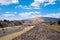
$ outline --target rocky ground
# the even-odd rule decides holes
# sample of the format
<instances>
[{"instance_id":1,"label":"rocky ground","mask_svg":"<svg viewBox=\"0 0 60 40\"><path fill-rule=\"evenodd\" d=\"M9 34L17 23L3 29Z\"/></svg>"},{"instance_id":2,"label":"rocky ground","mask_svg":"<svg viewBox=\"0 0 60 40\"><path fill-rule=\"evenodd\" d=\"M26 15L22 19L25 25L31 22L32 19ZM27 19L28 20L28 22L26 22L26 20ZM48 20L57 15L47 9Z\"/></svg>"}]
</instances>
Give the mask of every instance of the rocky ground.
<instances>
[{"instance_id":1,"label":"rocky ground","mask_svg":"<svg viewBox=\"0 0 60 40\"><path fill-rule=\"evenodd\" d=\"M23 29L23 27L19 26L15 27L13 27L8 29L8 28L0 30L0 37L3 36L13 33L19 31Z\"/></svg>"},{"instance_id":2,"label":"rocky ground","mask_svg":"<svg viewBox=\"0 0 60 40\"><path fill-rule=\"evenodd\" d=\"M0 37L10 34L16 32L20 31L29 26L27 25L21 25L23 26L18 26L9 28L5 28L4 30L4 28L0 30Z\"/></svg>"},{"instance_id":3,"label":"rocky ground","mask_svg":"<svg viewBox=\"0 0 60 40\"><path fill-rule=\"evenodd\" d=\"M60 32L58 32L47 27L43 26L39 24L35 24L35 28L31 30L24 34L22 34L22 35L15 38L12 40L60 40Z\"/></svg>"}]
</instances>

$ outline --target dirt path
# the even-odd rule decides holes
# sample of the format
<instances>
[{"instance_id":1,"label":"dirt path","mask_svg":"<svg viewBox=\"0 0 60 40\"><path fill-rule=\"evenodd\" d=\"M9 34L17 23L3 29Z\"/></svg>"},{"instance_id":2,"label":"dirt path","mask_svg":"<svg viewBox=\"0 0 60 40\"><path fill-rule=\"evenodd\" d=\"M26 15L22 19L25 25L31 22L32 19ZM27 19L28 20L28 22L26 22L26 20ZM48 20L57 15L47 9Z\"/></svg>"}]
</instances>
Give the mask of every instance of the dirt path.
<instances>
[{"instance_id":1,"label":"dirt path","mask_svg":"<svg viewBox=\"0 0 60 40\"><path fill-rule=\"evenodd\" d=\"M22 26L15 26L13 27L7 27L0 30L0 37L3 36L16 32L21 30L25 28Z\"/></svg>"},{"instance_id":2,"label":"dirt path","mask_svg":"<svg viewBox=\"0 0 60 40\"><path fill-rule=\"evenodd\" d=\"M39 24L35 24L35 28L34 28L31 30L13 39L14 40L60 40L60 32L50 29L49 27L43 26Z\"/></svg>"},{"instance_id":3,"label":"dirt path","mask_svg":"<svg viewBox=\"0 0 60 40\"><path fill-rule=\"evenodd\" d=\"M11 40L16 37L32 29L33 28L35 27L33 26L29 27L27 27L22 30L18 32L13 33L2 37L0 37L0 40Z\"/></svg>"}]
</instances>

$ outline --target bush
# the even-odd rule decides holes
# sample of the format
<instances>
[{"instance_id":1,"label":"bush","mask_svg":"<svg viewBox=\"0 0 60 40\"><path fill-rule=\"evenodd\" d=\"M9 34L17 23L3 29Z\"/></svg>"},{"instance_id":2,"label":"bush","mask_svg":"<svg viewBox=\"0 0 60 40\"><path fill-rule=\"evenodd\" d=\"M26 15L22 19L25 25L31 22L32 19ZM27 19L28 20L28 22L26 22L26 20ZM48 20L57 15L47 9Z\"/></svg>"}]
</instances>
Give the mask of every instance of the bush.
<instances>
[{"instance_id":1,"label":"bush","mask_svg":"<svg viewBox=\"0 0 60 40\"><path fill-rule=\"evenodd\" d=\"M3 28L3 26L0 22L0 27Z\"/></svg>"},{"instance_id":2,"label":"bush","mask_svg":"<svg viewBox=\"0 0 60 40\"><path fill-rule=\"evenodd\" d=\"M57 24L60 25L60 21L59 20Z\"/></svg>"}]
</instances>

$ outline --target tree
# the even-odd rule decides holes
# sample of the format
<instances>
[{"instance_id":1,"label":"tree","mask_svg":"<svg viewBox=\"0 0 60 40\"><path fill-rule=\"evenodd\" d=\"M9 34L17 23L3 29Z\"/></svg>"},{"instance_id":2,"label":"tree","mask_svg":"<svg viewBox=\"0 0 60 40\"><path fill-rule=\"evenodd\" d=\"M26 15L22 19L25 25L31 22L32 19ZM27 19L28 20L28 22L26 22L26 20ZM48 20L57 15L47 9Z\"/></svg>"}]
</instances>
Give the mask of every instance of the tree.
<instances>
[{"instance_id":1,"label":"tree","mask_svg":"<svg viewBox=\"0 0 60 40\"><path fill-rule=\"evenodd\" d=\"M60 21L59 20L57 24L60 25Z\"/></svg>"},{"instance_id":2,"label":"tree","mask_svg":"<svg viewBox=\"0 0 60 40\"><path fill-rule=\"evenodd\" d=\"M3 26L0 22L0 27L3 28Z\"/></svg>"},{"instance_id":3,"label":"tree","mask_svg":"<svg viewBox=\"0 0 60 40\"><path fill-rule=\"evenodd\" d=\"M5 20L4 18L4 22L7 22L6 18Z\"/></svg>"},{"instance_id":4,"label":"tree","mask_svg":"<svg viewBox=\"0 0 60 40\"><path fill-rule=\"evenodd\" d=\"M4 19L4 22L11 22L8 20Z\"/></svg>"}]
</instances>

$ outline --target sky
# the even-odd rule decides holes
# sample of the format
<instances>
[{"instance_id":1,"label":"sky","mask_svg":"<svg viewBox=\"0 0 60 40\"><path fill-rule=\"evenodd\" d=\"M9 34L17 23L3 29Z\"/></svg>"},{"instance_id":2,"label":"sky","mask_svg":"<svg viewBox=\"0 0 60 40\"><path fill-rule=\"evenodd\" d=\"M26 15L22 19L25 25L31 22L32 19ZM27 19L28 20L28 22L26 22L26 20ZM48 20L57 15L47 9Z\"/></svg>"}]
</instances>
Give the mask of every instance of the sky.
<instances>
[{"instance_id":1,"label":"sky","mask_svg":"<svg viewBox=\"0 0 60 40\"><path fill-rule=\"evenodd\" d=\"M12 20L18 20L29 19L35 17L49 17L56 18L60 18L60 0L0 0L0 20L5 20L3 19Z\"/></svg>"}]
</instances>

